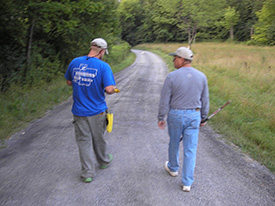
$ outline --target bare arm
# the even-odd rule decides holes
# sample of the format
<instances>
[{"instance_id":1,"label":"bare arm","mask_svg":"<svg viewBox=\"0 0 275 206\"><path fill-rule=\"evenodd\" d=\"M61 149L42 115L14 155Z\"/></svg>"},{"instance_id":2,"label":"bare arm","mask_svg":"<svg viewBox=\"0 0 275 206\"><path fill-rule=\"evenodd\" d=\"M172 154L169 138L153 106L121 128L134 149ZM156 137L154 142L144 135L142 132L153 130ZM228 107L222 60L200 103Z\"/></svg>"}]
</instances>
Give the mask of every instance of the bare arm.
<instances>
[{"instance_id":1,"label":"bare arm","mask_svg":"<svg viewBox=\"0 0 275 206\"><path fill-rule=\"evenodd\" d=\"M68 86L72 86L72 81L67 80L67 84Z\"/></svg>"}]
</instances>

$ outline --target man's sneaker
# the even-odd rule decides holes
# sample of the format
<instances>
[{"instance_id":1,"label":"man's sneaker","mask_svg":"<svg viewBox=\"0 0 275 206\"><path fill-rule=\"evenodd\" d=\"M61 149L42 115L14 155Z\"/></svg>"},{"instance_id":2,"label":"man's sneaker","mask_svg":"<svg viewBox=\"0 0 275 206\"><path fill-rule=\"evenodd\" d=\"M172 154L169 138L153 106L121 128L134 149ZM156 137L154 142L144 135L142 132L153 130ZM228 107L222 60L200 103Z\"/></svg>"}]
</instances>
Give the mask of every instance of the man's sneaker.
<instances>
[{"instance_id":1,"label":"man's sneaker","mask_svg":"<svg viewBox=\"0 0 275 206\"><path fill-rule=\"evenodd\" d=\"M100 165L100 169L106 169L108 166L109 168L109 166L111 163L113 159L113 158L112 154L108 154L110 159L110 162L106 164L102 164Z\"/></svg>"},{"instance_id":2,"label":"man's sneaker","mask_svg":"<svg viewBox=\"0 0 275 206\"><path fill-rule=\"evenodd\" d=\"M168 165L168 161L166 161L165 164L165 168L168 173L172 176L174 177L178 176L178 172L173 172L169 169Z\"/></svg>"},{"instance_id":3,"label":"man's sneaker","mask_svg":"<svg viewBox=\"0 0 275 206\"><path fill-rule=\"evenodd\" d=\"M183 191L186 192L190 192L191 186L184 186L183 184Z\"/></svg>"},{"instance_id":4,"label":"man's sneaker","mask_svg":"<svg viewBox=\"0 0 275 206\"><path fill-rule=\"evenodd\" d=\"M90 183L92 180L92 178L82 178L83 182L88 183Z\"/></svg>"}]
</instances>

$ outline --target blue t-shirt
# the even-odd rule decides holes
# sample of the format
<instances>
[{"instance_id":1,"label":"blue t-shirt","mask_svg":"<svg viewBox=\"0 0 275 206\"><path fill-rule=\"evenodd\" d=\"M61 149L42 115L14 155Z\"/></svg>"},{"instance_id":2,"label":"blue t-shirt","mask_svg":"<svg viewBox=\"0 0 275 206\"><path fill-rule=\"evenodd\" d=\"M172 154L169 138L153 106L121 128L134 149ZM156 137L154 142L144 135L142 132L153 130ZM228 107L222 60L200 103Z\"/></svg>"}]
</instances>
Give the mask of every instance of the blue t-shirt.
<instances>
[{"instance_id":1,"label":"blue t-shirt","mask_svg":"<svg viewBox=\"0 0 275 206\"><path fill-rule=\"evenodd\" d=\"M104 91L107 86L115 85L114 77L111 69L109 65L105 62L97 58L85 56L77 57L78 58L73 59L69 66L65 75L65 78L70 81L72 81L73 93L73 99L74 101L72 109L72 113L77 116L91 116L96 115L103 112L107 109L107 105L105 101L105 96Z\"/></svg>"}]
</instances>

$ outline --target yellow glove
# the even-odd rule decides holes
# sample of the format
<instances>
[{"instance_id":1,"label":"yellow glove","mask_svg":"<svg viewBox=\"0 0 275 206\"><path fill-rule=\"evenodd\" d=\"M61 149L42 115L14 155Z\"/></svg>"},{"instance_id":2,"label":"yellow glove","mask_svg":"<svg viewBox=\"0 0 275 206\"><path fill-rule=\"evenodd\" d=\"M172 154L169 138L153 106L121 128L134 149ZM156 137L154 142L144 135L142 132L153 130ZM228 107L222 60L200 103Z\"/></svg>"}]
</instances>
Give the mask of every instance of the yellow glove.
<instances>
[{"instance_id":1,"label":"yellow glove","mask_svg":"<svg viewBox=\"0 0 275 206\"><path fill-rule=\"evenodd\" d=\"M106 117L108 121L107 127L107 131L108 133L112 132L113 124L113 114L112 113L108 113L107 112Z\"/></svg>"}]
</instances>

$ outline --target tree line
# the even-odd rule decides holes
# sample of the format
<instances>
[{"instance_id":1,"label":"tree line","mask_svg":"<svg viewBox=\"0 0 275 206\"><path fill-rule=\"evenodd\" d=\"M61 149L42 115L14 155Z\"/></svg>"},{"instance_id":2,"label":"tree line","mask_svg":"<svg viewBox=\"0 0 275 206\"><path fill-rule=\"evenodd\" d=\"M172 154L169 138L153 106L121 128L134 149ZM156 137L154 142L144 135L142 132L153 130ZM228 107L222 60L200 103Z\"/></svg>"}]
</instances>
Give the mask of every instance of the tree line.
<instances>
[{"instance_id":1,"label":"tree line","mask_svg":"<svg viewBox=\"0 0 275 206\"><path fill-rule=\"evenodd\" d=\"M89 47L89 43L93 38L100 37L107 39L111 52L106 61L110 62L120 61L121 54L128 52L131 46L147 42L188 42L216 40L224 40L245 41L251 43L259 43L267 45L275 45L275 0L124 0L120 1L114 0L1 0L0 11L0 42L1 46L0 61L0 91L6 91L11 85L28 86L38 86L42 81L49 83L58 76L63 75L68 64L74 57L87 54Z\"/></svg>"},{"instance_id":2,"label":"tree line","mask_svg":"<svg viewBox=\"0 0 275 206\"><path fill-rule=\"evenodd\" d=\"M189 43L197 41L214 40L226 40L245 41L251 44L258 44L275 45L275 0L168 0L122 0L118 9L120 17L120 21L122 26L122 38L132 45L135 45L140 43L156 41L161 42L173 42L188 41Z\"/></svg>"}]
</instances>

